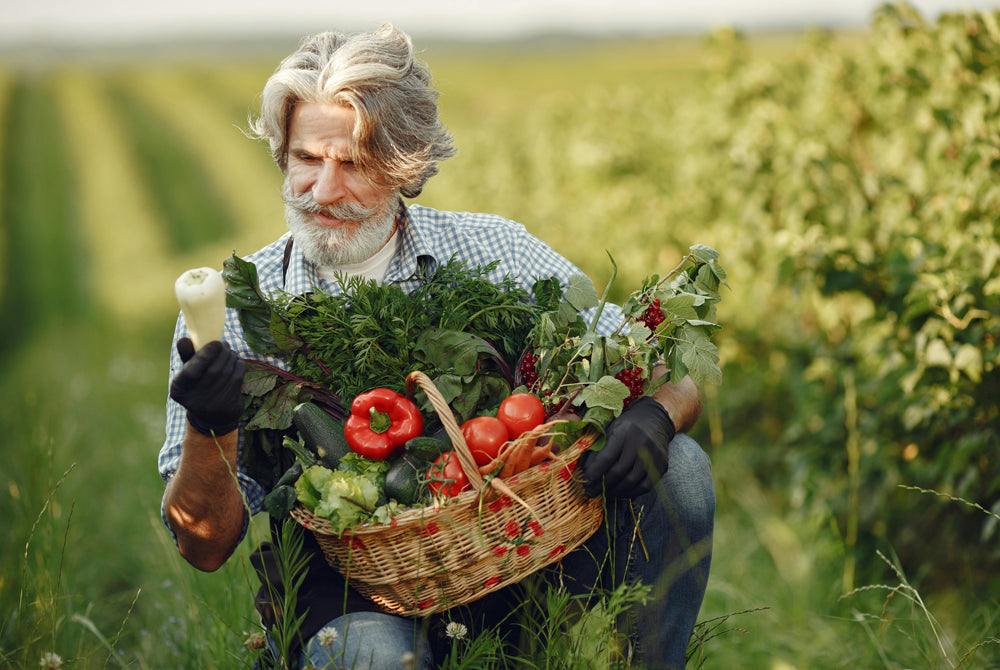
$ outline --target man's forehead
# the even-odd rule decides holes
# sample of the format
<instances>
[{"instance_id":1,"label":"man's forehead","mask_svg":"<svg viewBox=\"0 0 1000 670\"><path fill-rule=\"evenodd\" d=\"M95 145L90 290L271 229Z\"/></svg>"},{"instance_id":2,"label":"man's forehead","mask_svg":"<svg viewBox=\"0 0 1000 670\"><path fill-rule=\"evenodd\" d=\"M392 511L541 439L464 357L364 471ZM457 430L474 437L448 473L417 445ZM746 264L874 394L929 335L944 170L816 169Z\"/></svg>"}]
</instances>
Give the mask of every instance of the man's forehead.
<instances>
[{"instance_id":1,"label":"man's forehead","mask_svg":"<svg viewBox=\"0 0 1000 670\"><path fill-rule=\"evenodd\" d=\"M333 144L343 148L350 148L353 144L353 133L356 120L356 112L352 107L344 105L314 102L299 102L291 114L289 133L290 146L318 144Z\"/></svg>"}]
</instances>

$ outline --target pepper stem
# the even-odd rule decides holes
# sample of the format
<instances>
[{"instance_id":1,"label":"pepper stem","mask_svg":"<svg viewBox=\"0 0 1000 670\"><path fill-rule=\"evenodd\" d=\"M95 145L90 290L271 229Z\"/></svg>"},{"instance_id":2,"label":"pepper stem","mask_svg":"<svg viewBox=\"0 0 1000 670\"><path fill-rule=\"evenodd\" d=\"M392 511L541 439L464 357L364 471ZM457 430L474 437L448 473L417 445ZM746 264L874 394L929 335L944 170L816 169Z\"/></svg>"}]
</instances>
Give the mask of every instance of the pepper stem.
<instances>
[{"instance_id":1,"label":"pepper stem","mask_svg":"<svg viewBox=\"0 0 1000 670\"><path fill-rule=\"evenodd\" d=\"M373 407L369 407L370 417L369 425L371 430L376 433L381 434L389 430L392 424L391 420L388 414L380 412Z\"/></svg>"}]
</instances>

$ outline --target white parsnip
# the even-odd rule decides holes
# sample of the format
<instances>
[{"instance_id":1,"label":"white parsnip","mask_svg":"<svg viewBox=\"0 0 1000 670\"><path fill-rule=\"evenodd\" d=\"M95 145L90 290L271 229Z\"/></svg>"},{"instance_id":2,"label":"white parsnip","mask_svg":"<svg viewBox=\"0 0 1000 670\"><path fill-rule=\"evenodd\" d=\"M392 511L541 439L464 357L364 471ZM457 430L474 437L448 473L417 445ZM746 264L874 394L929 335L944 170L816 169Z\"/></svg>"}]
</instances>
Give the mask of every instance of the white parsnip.
<instances>
[{"instance_id":1,"label":"white parsnip","mask_svg":"<svg viewBox=\"0 0 1000 670\"><path fill-rule=\"evenodd\" d=\"M210 267L189 269L179 276L175 283L175 292L196 350L208 342L221 339L224 327L226 302L225 282L220 272Z\"/></svg>"}]
</instances>

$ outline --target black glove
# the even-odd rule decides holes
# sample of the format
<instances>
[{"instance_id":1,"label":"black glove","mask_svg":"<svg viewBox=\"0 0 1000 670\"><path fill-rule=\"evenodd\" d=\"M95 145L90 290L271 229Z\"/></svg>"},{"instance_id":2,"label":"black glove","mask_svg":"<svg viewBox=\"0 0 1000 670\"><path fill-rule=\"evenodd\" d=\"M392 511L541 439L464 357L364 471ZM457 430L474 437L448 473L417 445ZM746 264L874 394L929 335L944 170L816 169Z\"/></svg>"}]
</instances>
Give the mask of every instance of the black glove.
<instances>
[{"instance_id":1,"label":"black glove","mask_svg":"<svg viewBox=\"0 0 1000 670\"><path fill-rule=\"evenodd\" d=\"M598 452L586 452L581 458L581 469L586 495L591 498L600 495L603 489L607 497L632 498L650 491L668 470L668 446L676 432L673 422L662 405L651 397L643 396L630 404L607 428L605 446Z\"/></svg>"},{"instance_id":2,"label":"black glove","mask_svg":"<svg viewBox=\"0 0 1000 670\"><path fill-rule=\"evenodd\" d=\"M247 365L226 342L214 341L208 343L195 353L193 344L189 338L181 338L177 343L177 350L184 364L181 370L174 378L170 387L170 397L187 409L187 420L198 432L210 436L221 436L234 430L238 425L244 404L241 388Z\"/></svg>"}]
</instances>

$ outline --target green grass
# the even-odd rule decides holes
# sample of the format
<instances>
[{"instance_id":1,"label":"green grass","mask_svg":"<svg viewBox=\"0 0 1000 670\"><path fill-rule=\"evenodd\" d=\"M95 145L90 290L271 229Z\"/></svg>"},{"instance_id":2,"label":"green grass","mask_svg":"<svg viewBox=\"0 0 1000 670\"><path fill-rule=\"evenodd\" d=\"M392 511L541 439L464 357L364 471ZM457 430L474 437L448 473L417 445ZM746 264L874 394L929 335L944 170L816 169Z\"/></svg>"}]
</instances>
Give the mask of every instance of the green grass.
<instances>
[{"instance_id":1,"label":"green grass","mask_svg":"<svg viewBox=\"0 0 1000 670\"><path fill-rule=\"evenodd\" d=\"M43 651L54 651L78 668L108 667L109 646L137 667L232 667L217 653L226 649L238 654L240 637L253 626L246 547L222 571L209 575L194 571L179 558L159 518L161 483L154 464L162 433L164 349L168 344L169 322L155 332L133 333L122 327L70 327L42 335L4 360L0 397L0 423L6 436L5 466L0 477L0 509L7 531L0 538L0 603L0 668L35 667Z\"/></svg>"},{"instance_id":2,"label":"green grass","mask_svg":"<svg viewBox=\"0 0 1000 670\"><path fill-rule=\"evenodd\" d=\"M1000 660L1000 613L993 598L955 591L922 596L914 578L901 573L897 565L877 554L858 558L872 570L880 569L884 577L845 593L841 580L847 552L831 517L803 519L788 509L788 502L778 490L765 491L744 463L742 453L753 445L729 444L712 451L719 500L712 574L700 620L724 619L717 628L706 626L716 636L705 643L706 667L791 668L994 668ZM950 511L961 515L960 504ZM884 551L891 557L891 544Z\"/></svg>"}]
</instances>

